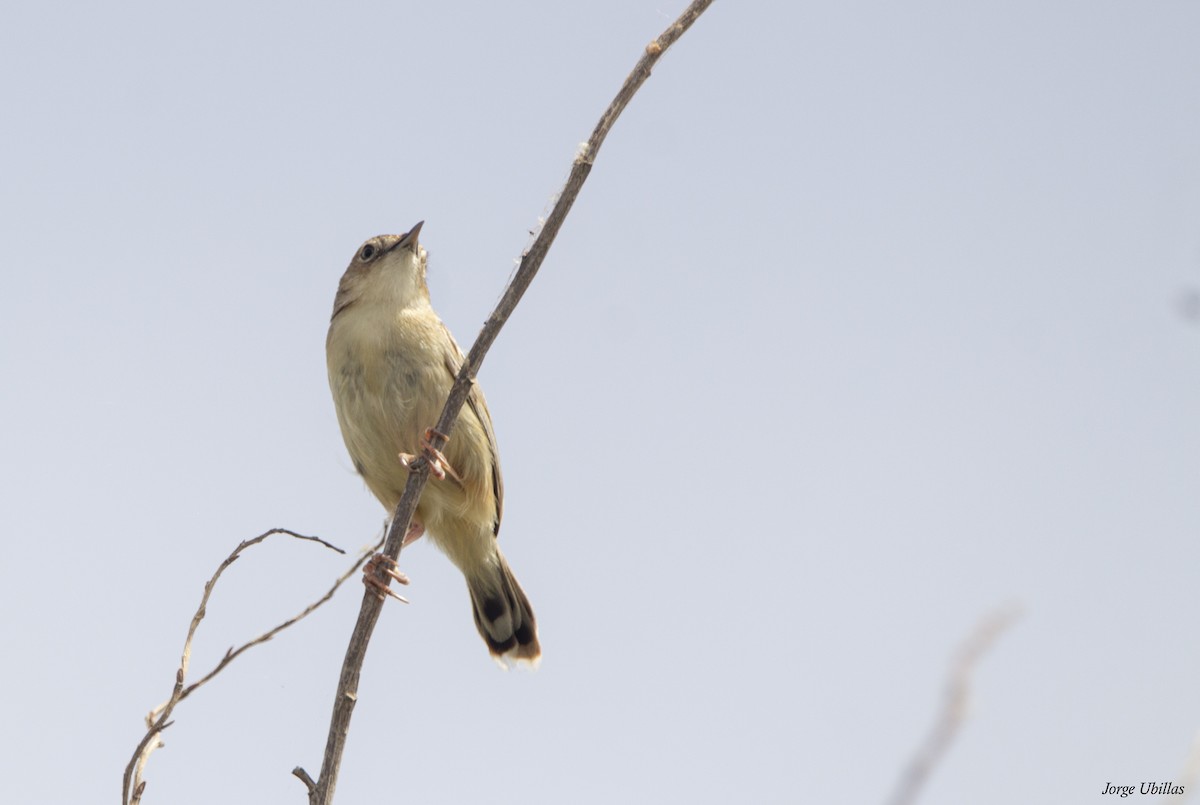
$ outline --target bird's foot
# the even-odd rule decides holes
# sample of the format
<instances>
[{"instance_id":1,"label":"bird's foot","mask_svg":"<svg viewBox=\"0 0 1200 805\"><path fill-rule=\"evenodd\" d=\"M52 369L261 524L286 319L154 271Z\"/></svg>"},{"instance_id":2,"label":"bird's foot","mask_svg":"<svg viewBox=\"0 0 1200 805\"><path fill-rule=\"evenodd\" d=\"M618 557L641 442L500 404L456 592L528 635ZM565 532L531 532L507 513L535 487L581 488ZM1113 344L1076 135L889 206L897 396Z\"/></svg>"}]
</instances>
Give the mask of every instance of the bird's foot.
<instances>
[{"instance_id":1,"label":"bird's foot","mask_svg":"<svg viewBox=\"0 0 1200 805\"><path fill-rule=\"evenodd\" d=\"M440 480L445 480L448 475L461 484L463 480L450 464L443 453L432 446L431 439L435 435L448 442L449 437L432 428L427 428L421 443L422 451L420 457L405 453L398 454L401 464L407 468L411 467L414 462L421 458L427 461L432 475Z\"/></svg>"},{"instance_id":2,"label":"bird's foot","mask_svg":"<svg viewBox=\"0 0 1200 805\"><path fill-rule=\"evenodd\" d=\"M392 590L389 585L392 580L404 585L409 584L409 579L404 573L400 572L395 561L381 553L376 553L364 566L363 584L374 591L381 600L385 600L389 596L393 597L404 603L410 603L407 599Z\"/></svg>"}]
</instances>

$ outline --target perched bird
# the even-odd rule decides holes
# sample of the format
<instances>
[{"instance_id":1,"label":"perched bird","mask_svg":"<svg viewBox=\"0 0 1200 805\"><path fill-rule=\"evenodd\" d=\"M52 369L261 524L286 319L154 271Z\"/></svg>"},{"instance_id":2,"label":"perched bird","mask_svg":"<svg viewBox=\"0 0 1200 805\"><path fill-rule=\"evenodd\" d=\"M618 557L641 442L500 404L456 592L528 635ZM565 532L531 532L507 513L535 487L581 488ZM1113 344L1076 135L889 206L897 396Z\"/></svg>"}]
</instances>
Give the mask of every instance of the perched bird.
<instances>
[{"instance_id":1,"label":"perched bird","mask_svg":"<svg viewBox=\"0 0 1200 805\"><path fill-rule=\"evenodd\" d=\"M427 447L426 433L437 421L452 384L465 358L454 338L432 308L426 279L427 253L417 240L423 221L403 235L380 235L361 244L339 282L326 344L328 373L339 425L354 466L390 515L395 509L408 479L407 460ZM406 543L427 530L433 541L463 573L470 595L476 626L492 655L502 660L536 662L540 656L536 622L528 600L499 549L497 541L503 506L503 485L492 421L481 390L473 387L444 451L445 476L432 475L421 496Z\"/></svg>"}]
</instances>

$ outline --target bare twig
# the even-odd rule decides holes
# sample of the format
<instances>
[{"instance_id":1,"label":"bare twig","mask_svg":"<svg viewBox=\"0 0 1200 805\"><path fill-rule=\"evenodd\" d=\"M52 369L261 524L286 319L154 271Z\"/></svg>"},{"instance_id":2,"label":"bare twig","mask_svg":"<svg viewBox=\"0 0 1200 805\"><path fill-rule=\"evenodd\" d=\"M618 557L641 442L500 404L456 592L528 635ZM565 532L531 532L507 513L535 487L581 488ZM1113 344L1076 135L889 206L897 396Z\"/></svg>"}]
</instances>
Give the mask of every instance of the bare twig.
<instances>
[{"instance_id":1,"label":"bare twig","mask_svg":"<svg viewBox=\"0 0 1200 805\"><path fill-rule=\"evenodd\" d=\"M910 805L915 802L920 790L951 744L967 714L971 676L979 660L1003 631L1015 621L1019 613L1015 608L1007 608L986 617L978 624L961 647L952 665L945 689L942 708L929 734L907 767L890 799L890 805Z\"/></svg>"},{"instance_id":2,"label":"bare twig","mask_svg":"<svg viewBox=\"0 0 1200 805\"><path fill-rule=\"evenodd\" d=\"M245 651L268 640L305 617L329 600L342 583L357 572L370 553L364 553L349 570L340 577L326 595L306 608L299 614L236 649L230 649L213 670L193 684L185 686L193 640L198 627L206 614L206 607L215 584L226 569L238 559L243 551L277 534L284 534L301 540L315 542L344 555L345 551L320 538L298 534L287 529L274 528L252 539L241 542L220 565L205 586L201 601L190 623L171 696L166 702L153 710L147 717L147 732L138 745L124 773L122 799L123 805L135 805L140 802L146 783L141 776L151 753L163 745L157 736L173 723L170 719L173 710L180 702L226 667L232 660Z\"/></svg>"},{"instance_id":3,"label":"bare twig","mask_svg":"<svg viewBox=\"0 0 1200 805\"><path fill-rule=\"evenodd\" d=\"M670 46L676 42L711 4L713 0L694 0L678 19L646 47L643 54L579 152L563 189L532 245L524 253L520 264L497 306L483 327L462 366L431 436L431 447L441 451L449 437L483 360L502 327L531 283L588 176L606 136L635 93L649 77L653 67ZM310 805L326 805L332 800L367 647L384 603L374 591L366 591L364 595L358 620L350 638L339 681L318 782L312 786L310 776L299 766L292 772L308 785ZM395 510L385 543L384 554L394 561L398 560L404 537L429 474L428 462L420 459L412 464L405 490ZM378 581L386 585L389 579L377 572Z\"/></svg>"},{"instance_id":4,"label":"bare twig","mask_svg":"<svg viewBox=\"0 0 1200 805\"><path fill-rule=\"evenodd\" d=\"M220 672L235 658L251 647L267 642L280 632L308 616L316 609L329 601L344 582L356 574L378 546L378 544L370 551L364 552L347 571L340 575L325 594L296 615L235 649L230 649L210 672L194 683L185 687L180 696L181 701ZM341 549L334 549L344 553Z\"/></svg>"}]
</instances>

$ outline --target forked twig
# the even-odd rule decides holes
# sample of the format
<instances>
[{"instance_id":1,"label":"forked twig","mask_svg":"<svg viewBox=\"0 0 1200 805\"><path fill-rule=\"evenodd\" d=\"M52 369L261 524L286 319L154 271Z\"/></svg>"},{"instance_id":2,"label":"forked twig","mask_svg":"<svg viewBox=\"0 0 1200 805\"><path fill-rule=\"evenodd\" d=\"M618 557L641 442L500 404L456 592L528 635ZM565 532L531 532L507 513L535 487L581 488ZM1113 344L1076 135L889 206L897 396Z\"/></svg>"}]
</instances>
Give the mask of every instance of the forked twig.
<instances>
[{"instance_id":1,"label":"forked twig","mask_svg":"<svg viewBox=\"0 0 1200 805\"><path fill-rule=\"evenodd\" d=\"M173 723L170 718L175 707L197 689L218 674L234 659L248 649L269 640L281 631L300 621L331 598L342 583L356 573L371 553L366 551L350 569L341 575L326 594L297 615L235 649L231 648L208 674L190 685L185 685L193 640L199 625L206 615L206 608L214 586L225 570L238 559L243 551L277 534L284 534L301 540L315 542L344 555L345 551L320 538L300 534L283 528L273 528L254 538L241 542L219 566L205 586L201 601L190 623L171 696L167 701L153 710L147 717L147 732L138 745L124 772L122 798L123 805L138 805L146 784L142 774L151 753L163 745L158 739L159 734Z\"/></svg>"},{"instance_id":2,"label":"forked twig","mask_svg":"<svg viewBox=\"0 0 1200 805\"><path fill-rule=\"evenodd\" d=\"M606 136L633 96L648 78L653 67L670 46L676 42L711 4L713 0L694 0L675 22L649 44L576 157L564 187L532 245L524 252L520 264L493 313L486 322L462 366L431 436L431 447L437 451L444 447L486 353L532 281L588 176ZM293 770L293 774L303 781L308 789L310 805L326 805L332 800L367 647L384 603L373 590L364 593L358 620L350 638L339 681L319 778L316 783L301 766ZM428 462L419 459L412 464L405 490L394 512L383 553L392 560L398 560L404 537L429 473ZM380 582L386 585L388 579L376 573Z\"/></svg>"}]
</instances>

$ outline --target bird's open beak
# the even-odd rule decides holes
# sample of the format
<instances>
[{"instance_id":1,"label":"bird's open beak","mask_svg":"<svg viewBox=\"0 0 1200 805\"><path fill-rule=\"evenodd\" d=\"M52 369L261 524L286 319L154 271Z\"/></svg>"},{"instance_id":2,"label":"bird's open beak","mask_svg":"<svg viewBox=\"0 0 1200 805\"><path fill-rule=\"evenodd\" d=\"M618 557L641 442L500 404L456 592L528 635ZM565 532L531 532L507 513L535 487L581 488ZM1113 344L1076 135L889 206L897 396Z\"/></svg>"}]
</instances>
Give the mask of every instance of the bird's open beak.
<instances>
[{"instance_id":1,"label":"bird's open beak","mask_svg":"<svg viewBox=\"0 0 1200 805\"><path fill-rule=\"evenodd\" d=\"M415 252L418 245L418 235L425 221L420 221L407 232L397 243L393 248L409 248Z\"/></svg>"}]
</instances>

